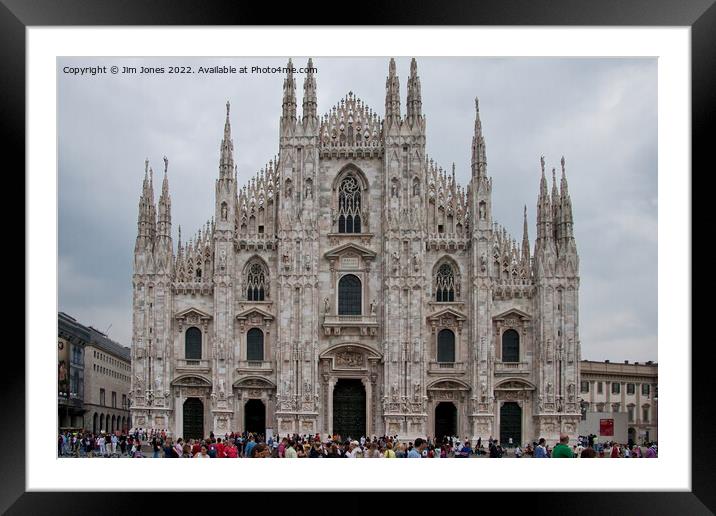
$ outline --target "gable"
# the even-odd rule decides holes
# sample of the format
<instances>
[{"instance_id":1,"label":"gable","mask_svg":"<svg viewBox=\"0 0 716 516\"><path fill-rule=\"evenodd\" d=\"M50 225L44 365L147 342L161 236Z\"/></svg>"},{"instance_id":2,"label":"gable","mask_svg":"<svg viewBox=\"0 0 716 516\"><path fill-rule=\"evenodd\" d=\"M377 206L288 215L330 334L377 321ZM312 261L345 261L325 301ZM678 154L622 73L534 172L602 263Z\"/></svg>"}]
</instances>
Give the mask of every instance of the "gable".
<instances>
[{"instance_id":1,"label":"gable","mask_svg":"<svg viewBox=\"0 0 716 516\"><path fill-rule=\"evenodd\" d=\"M326 259L336 259L347 254L354 254L366 259L373 260L376 256L375 252L365 247L354 242L348 242L330 250L323 254Z\"/></svg>"},{"instance_id":2,"label":"gable","mask_svg":"<svg viewBox=\"0 0 716 516\"><path fill-rule=\"evenodd\" d=\"M532 319L530 315L516 308L513 308L508 310L493 317L493 320L498 321L498 320L515 319L521 320L523 321Z\"/></svg>"}]
</instances>

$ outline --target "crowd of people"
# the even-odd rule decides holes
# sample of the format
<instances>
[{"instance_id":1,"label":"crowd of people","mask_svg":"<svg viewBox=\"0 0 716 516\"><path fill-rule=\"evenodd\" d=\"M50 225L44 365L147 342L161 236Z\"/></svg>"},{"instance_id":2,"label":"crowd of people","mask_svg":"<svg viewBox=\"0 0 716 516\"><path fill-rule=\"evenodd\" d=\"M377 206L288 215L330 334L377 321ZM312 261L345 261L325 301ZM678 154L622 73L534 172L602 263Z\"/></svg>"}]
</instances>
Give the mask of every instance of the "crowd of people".
<instances>
[{"instance_id":1,"label":"crowd of people","mask_svg":"<svg viewBox=\"0 0 716 516\"><path fill-rule=\"evenodd\" d=\"M558 443L551 447L544 438L521 447L510 442L505 446L491 437L484 443L480 437L474 444L467 438L452 437L403 440L396 435L353 438L336 435L327 436L294 434L276 438L259 433L231 432L219 437L212 433L206 439L172 439L165 430L134 429L127 433L110 433L72 432L60 433L58 439L58 457L209 458L465 458L478 457L501 458L505 457L556 458L657 458L657 446L656 442L639 445L633 443L599 442L596 435L580 436L577 443L570 446L568 435L562 434Z\"/></svg>"}]
</instances>

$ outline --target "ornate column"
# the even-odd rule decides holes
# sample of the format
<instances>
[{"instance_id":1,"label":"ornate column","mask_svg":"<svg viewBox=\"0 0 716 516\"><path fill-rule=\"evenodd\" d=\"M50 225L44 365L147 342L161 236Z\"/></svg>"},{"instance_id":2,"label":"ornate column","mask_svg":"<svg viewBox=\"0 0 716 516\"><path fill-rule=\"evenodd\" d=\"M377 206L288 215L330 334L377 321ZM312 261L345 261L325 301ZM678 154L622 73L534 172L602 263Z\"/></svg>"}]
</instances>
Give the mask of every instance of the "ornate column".
<instances>
[{"instance_id":1,"label":"ornate column","mask_svg":"<svg viewBox=\"0 0 716 516\"><path fill-rule=\"evenodd\" d=\"M336 378L330 378L327 384L327 388L328 400L327 404L326 411L328 415L328 421L327 432L332 436L334 432L333 425L333 394L336 382Z\"/></svg>"},{"instance_id":2,"label":"ornate column","mask_svg":"<svg viewBox=\"0 0 716 516\"><path fill-rule=\"evenodd\" d=\"M372 409L373 403L372 396L373 392L371 383L367 377L362 377L361 380L366 392L366 438L370 435L372 431Z\"/></svg>"}]
</instances>

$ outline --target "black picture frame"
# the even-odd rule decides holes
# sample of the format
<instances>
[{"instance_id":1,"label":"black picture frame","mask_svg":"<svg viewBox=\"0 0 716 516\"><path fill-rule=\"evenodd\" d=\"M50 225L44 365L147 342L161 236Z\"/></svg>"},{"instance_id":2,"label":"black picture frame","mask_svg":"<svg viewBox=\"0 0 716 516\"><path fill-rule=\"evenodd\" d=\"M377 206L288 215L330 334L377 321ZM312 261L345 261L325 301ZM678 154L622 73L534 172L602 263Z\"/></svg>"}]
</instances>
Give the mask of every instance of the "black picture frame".
<instances>
[{"instance_id":1,"label":"black picture frame","mask_svg":"<svg viewBox=\"0 0 716 516\"><path fill-rule=\"evenodd\" d=\"M318 4L294 9L281 9L268 2L215 2L183 0L158 0L150 3L137 0L0 0L0 110L3 156L17 164L11 170L25 170L25 70L26 50L25 28L35 26L85 26L248 25L341 24L344 19L359 25L396 25L611 26L687 26L691 28L692 118L692 169L701 168L705 173L716 116L716 9L715 0L601 0L494 0L476 3L466 0L450 2L398 0L382 5L375 3L351 4L349 16L329 8L334 18L317 20ZM547 493L522 493L500 494L501 502L511 508L524 503L530 512L597 514L618 511L624 514L710 514L716 509L716 482L712 445L715 434L712 427L710 390L706 384L710 359L692 360L692 449L683 449L682 453L691 454L692 492ZM3 400L0 434L6 442L0 462L0 509L10 514L106 514L147 509L145 495L116 492L102 493L25 493L25 356L16 353L12 367L6 367L1 380ZM215 494L198 496L164 496L161 503L166 513L177 502L186 510L195 505L198 510L220 509ZM679 347L696 354L691 342L680 342ZM421 497L409 493L400 499L418 501ZM19 191L24 192L24 182L17 173ZM301 503L320 511L311 501L304 499ZM687 181L691 171L678 171ZM479 494L480 505L488 494ZM78 478L77 489L82 490L82 481ZM707 358L714 354L704 349Z\"/></svg>"}]
</instances>

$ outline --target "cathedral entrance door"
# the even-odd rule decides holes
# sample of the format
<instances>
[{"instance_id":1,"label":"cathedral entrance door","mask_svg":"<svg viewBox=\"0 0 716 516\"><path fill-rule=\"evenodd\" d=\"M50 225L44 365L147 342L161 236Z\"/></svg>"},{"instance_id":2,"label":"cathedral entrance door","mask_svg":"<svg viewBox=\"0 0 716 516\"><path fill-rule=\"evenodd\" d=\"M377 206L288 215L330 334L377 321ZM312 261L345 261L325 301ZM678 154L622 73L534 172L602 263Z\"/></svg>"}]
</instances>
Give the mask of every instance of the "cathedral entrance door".
<instances>
[{"instance_id":1,"label":"cathedral entrance door","mask_svg":"<svg viewBox=\"0 0 716 516\"><path fill-rule=\"evenodd\" d=\"M339 379L335 386L333 394L333 432L340 435L344 439L350 437L353 439L357 439L364 435L366 431L366 392L360 379Z\"/></svg>"},{"instance_id":2,"label":"cathedral entrance door","mask_svg":"<svg viewBox=\"0 0 716 516\"><path fill-rule=\"evenodd\" d=\"M522 410L518 403L514 402L505 402L500 409L500 444L504 447L508 446L512 437L512 446L523 445L522 440Z\"/></svg>"},{"instance_id":3,"label":"cathedral entrance door","mask_svg":"<svg viewBox=\"0 0 716 516\"><path fill-rule=\"evenodd\" d=\"M452 402L440 402L435 409L435 437L436 441L441 443L444 437L457 435L457 410L455 406Z\"/></svg>"},{"instance_id":4,"label":"cathedral entrance door","mask_svg":"<svg viewBox=\"0 0 716 516\"><path fill-rule=\"evenodd\" d=\"M193 438L196 439L202 439L204 436L204 406L201 400L197 398L187 398L183 406L183 437L185 440Z\"/></svg>"},{"instance_id":5,"label":"cathedral entrance door","mask_svg":"<svg viewBox=\"0 0 716 516\"><path fill-rule=\"evenodd\" d=\"M248 432L265 434L265 429L266 411L264 403L258 399L249 399L244 407L245 417L245 430Z\"/></svg>"}]
</instances>

